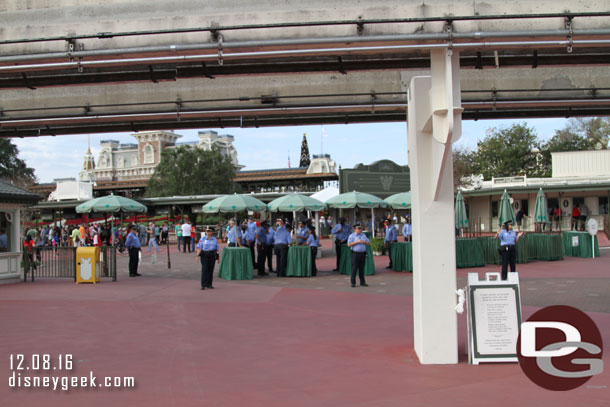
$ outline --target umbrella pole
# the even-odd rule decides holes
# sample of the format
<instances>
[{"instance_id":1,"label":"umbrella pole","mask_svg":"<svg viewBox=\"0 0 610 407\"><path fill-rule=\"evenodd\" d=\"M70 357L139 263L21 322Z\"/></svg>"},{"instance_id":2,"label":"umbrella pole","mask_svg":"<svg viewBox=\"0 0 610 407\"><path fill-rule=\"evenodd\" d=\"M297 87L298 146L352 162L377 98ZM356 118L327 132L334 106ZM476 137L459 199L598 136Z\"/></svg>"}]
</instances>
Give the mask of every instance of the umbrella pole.
<instances>
[{"instance_id":1,"label":"umbrella pole","mask_svg":"<svg viewBox=\"0 0 610 407\"><path fill-rule=\"evenodd\" d=\"M374 212L374 208L371 208L371 237L374 238L375 236L375 225Z\"/></svg>"},{"instance_id":2,"label":"umbrella pole","mask_svg":"<svg viewBox=\"0 0 610 407\"><path fill-rule=\"evenodd\" d=\"M292 229L292 232L293 240L296 236L296 224L295 226L296 220L296 211L293 211Z\"/></svg>"}]
</instances>

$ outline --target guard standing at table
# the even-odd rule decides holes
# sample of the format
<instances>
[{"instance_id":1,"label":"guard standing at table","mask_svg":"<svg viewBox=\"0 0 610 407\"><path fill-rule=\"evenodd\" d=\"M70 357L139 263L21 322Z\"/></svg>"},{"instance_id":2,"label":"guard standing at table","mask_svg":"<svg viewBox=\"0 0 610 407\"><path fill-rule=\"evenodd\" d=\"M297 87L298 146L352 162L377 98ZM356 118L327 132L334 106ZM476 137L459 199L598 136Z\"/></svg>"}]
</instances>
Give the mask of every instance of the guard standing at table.
<instances>
[{"instance_id":1,"label":"guard standing at table","mask_svg":"<svg viewBox=\"0 0 610 407\"><path fill-rule=\"evenodd\" d=\"M287 258L289 247L292 242L292 239L289 228L289 225L286 225L284 219L278 217L277 224L277 228L275 232L275 247L274 247L276 256L277 272L278 277L286 277Z\"/></svg>"},{"instance_id":2,"label":"guard standing at table","mask_svg":"<svg viewBox=\"0 0 610 407\"><path fill-rule=\"evenodd\" d=\"M336 268L332 271L338 271L339 269L341 254L341 246L346 243L351 231L351 226L345 223L346 219L342 216L339 220L339 223L332 228L331 233L335 235L336 264Z\"/></svg>"},{"instance_id":3,"label":"guard standing at table","mask_svg":"<svg viewBox=\"0 0 610 407\"><path fill-rule=\"evenodd\" d=\"M257 243L257 255L258 263L257 261L258 275L260 276L264 276L269 274L264 271L265 266L267 243L267 230L269 229L269 225L267 221L263 221L260 227L256 230L255 234L255 238Z\"/></svg>"},{"instance_id":4,"label":"guard standing at table","mask_svg":"<svg viewBox=\"0 0 610 407\"><path fill-rule=\"evenodd\" d=\"M250 250L253 264L253 268L257 264L255 260L255 249L254 251L256 241L255 234L257 230L256 222L254 222L252 217L249 217L247 221L247 227L245 235L245 239Z\"/></svg>"},{"instance_id":5,"label":"guard standing at table","mask_svg":"<svg viewBox=\"0 0 610 407\"><path fill-rule=\"evenodd\" d=\"M312 276L316 277L317 273L317 269L316 262L319 243L319 238L316 233L314 225L308 225L308 235L307 239L304 244L305 246L309 246L311 250L311 258Z\"/></svg>"},{"instance_id":6,"label":"guard standing at table","mask_svg":"<svg viewBox=\"0 0 610 407\"><path fill-rule=\"evenodd\" d=\"M212 284L214 267L214 262L219 260L218 252L219 248L217 238L213 236L214 230L209 227L206 230L206 236L203 236L199 241L196 247L197 251L196 256L200 259L202 276L201 279L201 290L210 289L214 289Z\"/></svg>"},{"instance_id":7,"label":"guard standing at table","mask_svg":"<svg viewBox=\"0 0 610 407\"><path fill-rule=\"evenodd\" d=\"M347 245L351 250L351 287L356 287L356 273L358 273L361 286L367 286L369 285L365 282L364 271L367 253L366 248L370 243L370 241L362 231L362 226L358 223L354 225L355 232L348 236Z\"/></svg>"},{"instance_id":8,"label":"guard standing at table","mask_svg":"<svg viewBox=\"0 0 610 407\"><path fill-rule=\"evenodd\" d=\"M410 219L407 215L406 222L403 226L402 231L404 237L404 241L409 243L412 239L412 226L410 222Z\"/></svg>"},{"instance_id":9,"label":"guard standing at table","mask_svg":"<svg viewBox=\"0 0 610 407\"><path fill-rule=\"evenodd\" d=\"M242 236L240 228L236 226L235 222L232 218L230 221L229 219L229 230L227 234L228 247L233 247L242 246Z\"/></svg>"},{"instance_id":10,"label":"guard standing at table","mask_svg":"<svg viewBox=\"0 0 610 407\"><path fill-rule=\"evenodd\" d=\"M275 237L275 231L267 222L266 235L265 257L268 264L269 273L274 273L272 265L272 260L274 251Z\"/></svg>"},{"instance_id":11,"label":"guard standing at table","mask_svg":"<svg viewBox=\"0 0 610 407\"><path fill-rule=\"evenodd\" d=\"M299 245L303 245L307 240L309 235L309 231L308 228L303 220L300 220L298 224L297 235L297 244Z\"/></svg>"},{"instance_id":12,"label":"guard standing at table","mask_svg":"<svg viewBox=\"0 0 610 407\"><path fill-rule=\"evenodd\" d=\"M496 238L500 239L500 252L502 260L502 270L501 275L502 280L507 280L507 273L508 265L510 264L511 273L516 271L516 256L517 252L516 247L517 240L523 235L523 231L518 234L513 230L512 220L508 220L504 224L503 228L499 229L496 234Z\"/></svg>"},{"instance_id":13,"label":"guard standing at table","mask_svg":"<svg viewBox=\"0 0 610 407\"><path fill-rule=\"evenodd\" d=\"M385 221L386 228L385 233L385 242L384 240L385 245L388 250L389 259L390 263L386 268L390 269L393 267L392 258L392 247L393 243L397 242L397 232L396 227L392 224L392 220L388 218Z\"/></svg>"},{"instance_id":14,"label":"guard standing at table","mask_svg":"<svg viewBox=\"0 0 610 407\"><path fill-rule=\"evenodd\" d=\"M134 225L130 227L130 232L126 238L125 245L128 249L129 259L129 276L131 277L142 276L137 272L139 260L139 253L141 249L140 242L136 232L139 229Z\"/></svg>"}]
</instances>

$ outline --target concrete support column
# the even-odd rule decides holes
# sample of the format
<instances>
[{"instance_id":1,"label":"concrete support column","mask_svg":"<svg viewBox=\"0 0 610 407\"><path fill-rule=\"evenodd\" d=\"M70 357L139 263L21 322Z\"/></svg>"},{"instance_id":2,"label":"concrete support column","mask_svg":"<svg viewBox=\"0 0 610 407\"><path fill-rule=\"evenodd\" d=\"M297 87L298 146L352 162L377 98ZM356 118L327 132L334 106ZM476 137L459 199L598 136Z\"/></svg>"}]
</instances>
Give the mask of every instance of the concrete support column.
<instances>
[{"instance_id":1,"label":"concrete support column","mask_svg":"<svg viewBox=\"0 0 610 407\"><path fill-rule=\"evenodd\" d=\"M458 362L457 345L457 318L454 308L456 304L456 272L452 149L451 144L461 136L461 112L459 72L459 55L448 50L431 51L431 76L412 77L408 93L408 136L409 164L411 171L413 239L413 291L414 313L414 348L422 364L453 364Z\"/></svg>"}]
</instances>

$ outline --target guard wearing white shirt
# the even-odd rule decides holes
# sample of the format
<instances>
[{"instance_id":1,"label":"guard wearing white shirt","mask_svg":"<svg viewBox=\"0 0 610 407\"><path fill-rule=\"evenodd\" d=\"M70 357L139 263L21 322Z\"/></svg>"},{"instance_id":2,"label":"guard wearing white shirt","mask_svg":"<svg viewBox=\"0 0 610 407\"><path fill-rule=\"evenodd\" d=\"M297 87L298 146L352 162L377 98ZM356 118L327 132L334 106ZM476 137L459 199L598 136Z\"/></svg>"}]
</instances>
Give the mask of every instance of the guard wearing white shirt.
<instances>
[{"instance_id":1,"label":"guard wearing white shirt","mask_svg":"<svg viewBox=\"0 0 610 407\"><path fill-rule=\"evenodd\" d=\"M196 255L200 260L202 269L201 286L201 290L210 289L214 289L212 284L214 267L214 262L219 260L218 252L219 248L217 238L213 236L214 230L208 227L206 230L206 235L200 239L196 247L197 250Z\"/></svg>"},{"instance_id":2,"label":"guard wearing white shirt","mask_svg":"<svg viewBox=\"0 0 610 407\"><path fill-rule=\"evenodd\" d=\"M362 233L362 228L360 224L355 224L354 226L355 232L350 235L347 240L347 245L351 250L351 286L356 287L356 272L358 272L361 287L362 286L369 286L365 281L364 270L367 252L366 251L366 247L371 243L364 233Z\"/></svg>"},{"instance_id":3,"label":"guard wearing white shirt","mask_svg":"<svg viewBox=\"0 0 610 407\"><path fill-rule=\"evenodd\" d=\"M188 247L188 252L191 253L191 234L192 228L189 221L185 221L185 223L181 226L182 232L183 249L183 253L186 253Z\"/></svg>"}]
</instances>

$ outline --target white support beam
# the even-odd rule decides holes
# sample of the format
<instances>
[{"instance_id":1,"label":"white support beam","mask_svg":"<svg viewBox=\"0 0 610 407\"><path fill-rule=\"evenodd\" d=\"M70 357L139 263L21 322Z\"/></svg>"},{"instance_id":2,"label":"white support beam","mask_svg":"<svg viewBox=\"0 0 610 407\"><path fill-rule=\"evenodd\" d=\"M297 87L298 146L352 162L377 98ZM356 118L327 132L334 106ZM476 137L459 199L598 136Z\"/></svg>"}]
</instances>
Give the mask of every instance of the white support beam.
<instances>
[{"instance_id":1,"label":"white support beam","mask_svg":"<svg viewBox=\"0 0 610 407\"><path fill-rule=\"evenodd\" d=\"M454 307L456 303L456 270L454 224L452 143L461 136L461 117L458 55L445 50L431 52L432 76L414 77L410 83L408 95L408 135L409 163L411 171L413 236L413 291L414 313L414 348L422 364L452 364L458 362L457 343L457 319Z\"/></svg>"}]
</instances>

